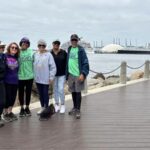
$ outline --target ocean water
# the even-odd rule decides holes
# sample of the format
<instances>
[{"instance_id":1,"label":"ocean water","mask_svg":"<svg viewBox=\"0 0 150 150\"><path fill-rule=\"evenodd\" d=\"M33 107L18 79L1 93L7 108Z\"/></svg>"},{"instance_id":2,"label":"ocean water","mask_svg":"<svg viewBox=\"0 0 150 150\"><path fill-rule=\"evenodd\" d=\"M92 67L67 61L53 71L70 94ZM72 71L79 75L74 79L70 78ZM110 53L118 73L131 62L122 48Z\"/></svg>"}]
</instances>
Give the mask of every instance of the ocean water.
<instances>
[{"instance_id":1,"label":"ocean water","mask_svg":"<svg viewBox=\"0 0 150 150\"><path fill-rule=\"evenodd\" d=\"M134 67L138 67L142 65L146 60L150 60L150 55L144 55L122 54L88 54L88 56L90 64L90 69L94 71L103 73L108 72L116 68L120 65L122 61L126 61L128 66ZM120 73L120 69L116 71L115 72L108 75L105 76L114 75L119 75ZM128 68L127 70L127 74L129 75L136 70L133 70ZM90 74L89 76L91 77L95 74L90 72ZM144 67L140 68L142 69L137 69L140 70L144 70Z\"/></svg>"}]
</instances>

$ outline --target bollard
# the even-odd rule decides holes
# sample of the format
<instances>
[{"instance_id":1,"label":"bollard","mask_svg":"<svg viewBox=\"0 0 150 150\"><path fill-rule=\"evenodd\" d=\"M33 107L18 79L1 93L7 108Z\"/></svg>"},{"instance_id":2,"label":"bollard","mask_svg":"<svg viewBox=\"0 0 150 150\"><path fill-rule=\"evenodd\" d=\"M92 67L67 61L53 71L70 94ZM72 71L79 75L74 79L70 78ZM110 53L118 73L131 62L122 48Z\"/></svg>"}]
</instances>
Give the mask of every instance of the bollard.
<instances>
[{"instance_id":1,"label":"bollard","mask_svg":"<svg viewBox=\"0 0 150 150\"><path fill-rule=\"evenodd\" d=\"M84 89L83 93L87 94L88 92L88 88L87 81L87 77L84 82Z\"/></svg>"},{"instance_id":2,"label":"bollard","mask_svg":"<svg viewBox=\"0 0 150 150\"><path fill-rule=\"evenodd\" d=\"M148 59L145 63L144 76L145 79L148 79L149 78L150 70L149 64L150 64Z\"/></svg>"},{"instance_id":3,"label":"bollard","mask_svg":"<svg viewBox=\"0 0 150 150\"><path fill-rule=\"evenodd\" d=\"M120 77L120 83L122 84L126 84L127 80L127 70L126 72L127 68L127 65L125 61L121 63Z\"/></svg>"}]
</instances>

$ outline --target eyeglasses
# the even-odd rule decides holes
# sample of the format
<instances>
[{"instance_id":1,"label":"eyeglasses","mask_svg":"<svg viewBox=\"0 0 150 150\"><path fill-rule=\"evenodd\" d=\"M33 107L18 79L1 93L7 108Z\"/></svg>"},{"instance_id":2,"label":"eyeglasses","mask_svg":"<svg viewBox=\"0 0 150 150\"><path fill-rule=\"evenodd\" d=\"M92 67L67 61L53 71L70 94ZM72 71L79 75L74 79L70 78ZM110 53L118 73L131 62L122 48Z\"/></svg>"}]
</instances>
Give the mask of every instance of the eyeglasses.
<instances>
[{"instance_id":1,"label":"eyeglasses","mask_svg":"<svg viewBox=\"0 0 150 150\"><path fill-rule=\"evenodd\" d=\"M11 49L18 50L18 48L16 47L12 47L14 46L10 47Z\"/></svg>"},{"instance_id":2,"label":"eyeglasses","mask_svg":"<svg viewBox=\"0 0 150 150\"><path fill-rule=\"evenodd\" d=\"M47 46L43 45L38 45L38 47L44 47L45 48Z\"/></svg>"}]
</instances>

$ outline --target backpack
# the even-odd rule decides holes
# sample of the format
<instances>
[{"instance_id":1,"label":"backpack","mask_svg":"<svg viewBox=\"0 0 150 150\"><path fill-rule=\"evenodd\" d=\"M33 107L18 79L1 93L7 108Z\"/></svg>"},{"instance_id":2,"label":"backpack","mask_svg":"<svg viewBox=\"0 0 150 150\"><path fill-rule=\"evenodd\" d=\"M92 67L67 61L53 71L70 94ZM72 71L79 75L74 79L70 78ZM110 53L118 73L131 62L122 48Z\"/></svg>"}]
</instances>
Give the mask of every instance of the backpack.
<instances>
[{"instance_id":1,"label":"backpack","mask_svg":"<svg viewBox=\"0 0 150 150\"><path fill-rule=\"evenodd\" d=\"M5 54L0 54L0 81L4 79L6 70L6 58Z\"/></svg>"}]
</instances>

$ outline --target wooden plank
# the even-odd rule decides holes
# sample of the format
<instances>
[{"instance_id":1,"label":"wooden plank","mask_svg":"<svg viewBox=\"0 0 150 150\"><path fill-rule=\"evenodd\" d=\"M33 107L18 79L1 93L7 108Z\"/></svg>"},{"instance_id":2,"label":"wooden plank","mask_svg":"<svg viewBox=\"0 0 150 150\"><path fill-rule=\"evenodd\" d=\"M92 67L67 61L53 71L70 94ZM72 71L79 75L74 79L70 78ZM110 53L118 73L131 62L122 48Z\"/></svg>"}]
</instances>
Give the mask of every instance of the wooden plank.
<instances>
[{"instance_id":1,"label":"wooden plank","mask_svg":"<svg viewBox=\"0 0 150 150\"><path fill-rule=\"evenodd\" d=\"M150 148L150 81L145 81L137 84L119 88L101 93L95 94L88 96L83 99L82 112L82 118L79 120L77 120L71 116L68 116L67 111L65 115L56 114L48 121L44 122L40 122L36 114L36 110L34 110L31 118L18 119L18 121L6 124L5 127L0 129L0 150L149 150ZM71 107L72 102L67 102L68 111Z\"/></svg>"}]
</instances>

